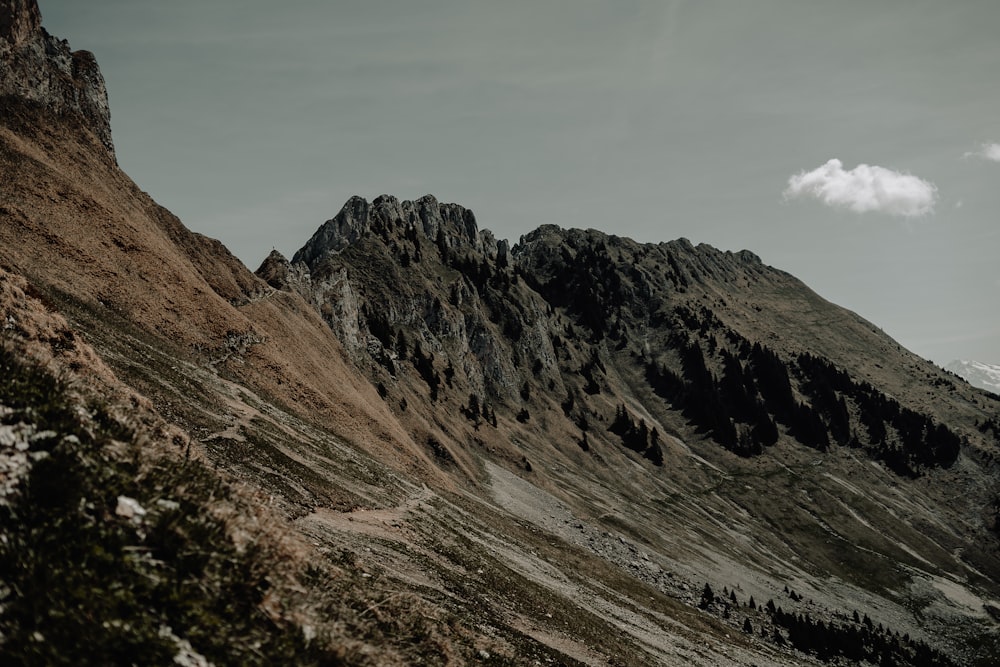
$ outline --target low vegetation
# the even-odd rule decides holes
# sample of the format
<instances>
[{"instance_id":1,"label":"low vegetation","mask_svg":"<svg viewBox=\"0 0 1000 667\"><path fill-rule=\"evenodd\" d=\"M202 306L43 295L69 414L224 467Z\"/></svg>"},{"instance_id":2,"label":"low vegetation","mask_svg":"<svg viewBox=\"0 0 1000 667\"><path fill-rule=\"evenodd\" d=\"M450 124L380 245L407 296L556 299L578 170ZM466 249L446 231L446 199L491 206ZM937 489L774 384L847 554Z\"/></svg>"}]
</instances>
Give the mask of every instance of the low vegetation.
<instances>
[{"instance_id":1,"label":"low vegetation","mask_svg":"<svg viewBox=\"0 0 1000 667\"><path fill-rule=\"evenodd\" d=\"M758 605L752 596L741 602L734 591L726 589L718 596L706 582L698 605L700 609L720 616L738 625L741 618L743 633L759 635L760 639L780 647L792 647L804 654L813 656L825 663L840 664L843 659L853 664L891 665L899 667L953 667L957 664L946 655L921 640L900 633L873 621L867 614L836 612L826 610L786 611L772 600ZM785 593L790 604L796 605L802 601L802 597L785 586Z\"/></svg>"},{"instance_id":2,"label":"low vegetation","mask_svg":"<svg viewBox=\"0 0 1000 667\"><path fill-rule=\"evenodd\" d=\"M3 597L0 612L0 650L12 664L164 664L183 654L200 656L217 663L267 664L278 663L314 664L335 662L335 654L307 641L299 628L263 614L260 606L271 588L267 542L236 545L223 516L205 510L240 502L203 463L171 455L150 455L141 438L98 401L76 406L65 381L22 359L8 347L0 347L0 427L31 434L11 447L26 452L26 473L0 504L0 573Z\"/></svg>"}]
</instances>

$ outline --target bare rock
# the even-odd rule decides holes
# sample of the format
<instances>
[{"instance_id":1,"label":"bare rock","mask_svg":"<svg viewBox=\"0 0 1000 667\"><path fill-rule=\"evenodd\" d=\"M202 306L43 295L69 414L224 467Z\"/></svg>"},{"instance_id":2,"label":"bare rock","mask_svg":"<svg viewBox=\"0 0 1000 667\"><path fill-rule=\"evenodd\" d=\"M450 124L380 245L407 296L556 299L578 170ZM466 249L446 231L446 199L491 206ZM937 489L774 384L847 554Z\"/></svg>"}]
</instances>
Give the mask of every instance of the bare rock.
<instances>
[{"instance_id":1,"label":"bare rock","mask_svg":"<svg viewBox=\"0 0 1000 667\"><path fill-rule=\"evenodd\" d=\"M71 114L77 116L114 158L114 149L110 126L110 113L105 82L93 54L88 51L71 51L68 43L51 36L41 25L41 18L37 3L33 0L15 0L0 5L0 96L13 98L19 101L37 104L59 115Z\"/></svg>"}]
</instances>

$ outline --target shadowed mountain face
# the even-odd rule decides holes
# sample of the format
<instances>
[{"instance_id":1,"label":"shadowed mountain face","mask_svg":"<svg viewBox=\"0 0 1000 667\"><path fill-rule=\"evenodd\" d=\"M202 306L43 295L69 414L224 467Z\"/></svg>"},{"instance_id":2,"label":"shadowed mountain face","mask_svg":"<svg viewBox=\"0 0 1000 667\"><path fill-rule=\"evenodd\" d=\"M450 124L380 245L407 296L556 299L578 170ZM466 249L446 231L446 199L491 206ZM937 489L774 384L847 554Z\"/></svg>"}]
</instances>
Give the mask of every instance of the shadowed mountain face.
<instances>
[{"instance_id":1,"label":"shadowed mountain face","mask_svg":"<svg viewBox=\"0 0 1000 667\"><path fill-rule=\"evenodd\" d=\"M0 2L0 310L5 334L0 357L0 526L0 652L31 663L73 660L159 662L375 664L811 664L832 660L893 664L995 664L1000 591L997 470L1000 402L909 353L871 325L745 251L733 254L681 240L653 245L588 231L541 227L512 246L479 228L472 211L433 199L353 198L289 260L273 252L253 275L218 242L191 232L132 183L114 162L103 82L93 60L44 33L35 2ZM68 394L33 365L38 360L71 381Z\"/></svg>"}]
</instances>

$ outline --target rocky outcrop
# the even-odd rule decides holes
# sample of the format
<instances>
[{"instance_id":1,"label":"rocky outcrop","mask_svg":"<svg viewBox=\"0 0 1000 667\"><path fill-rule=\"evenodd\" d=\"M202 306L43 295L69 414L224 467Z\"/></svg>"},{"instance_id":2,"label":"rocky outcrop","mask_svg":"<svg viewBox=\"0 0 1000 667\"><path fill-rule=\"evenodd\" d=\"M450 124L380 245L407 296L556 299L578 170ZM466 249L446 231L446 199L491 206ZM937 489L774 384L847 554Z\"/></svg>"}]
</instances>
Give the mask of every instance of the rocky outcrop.
<instances>
[{"instance_id":1,"label":"rocky outcrop","mask_svg":"<svg viewBox=\"0 0 1000 667\"><path fill-rule=\"evenodd\" d=\"M357 298L346 268L322 271L314 278L307 264L289 262L279 251L273 250L257 270L256 274L274 288L299 294L318 311L350 353L356 356L371 347L369 340L372 336L362 332L362 325Z\"/></svg>"},{"instance_id":2,"label":"rocky outcrop","mask_svg":"<svg viewBox=\"0 0 1000 667\"><path fill-rule=\"evenodd\" d=\"M300 292L308 288L310 281L308 268L303 265L294 266L275 248L265 259L255 273L273 288L287 291Z\"/></svg>"},{"instance_id":3,"label":"rocky outcrop","mask_svg":"<svg viewBox=\"0 0 1000 667\"><path fill-rule=\"evenodd\" d=\"M114 158L114 148L111 134L108 98L104 79L92 53L83 50L71 51L68 43L51 36L41 25L41 17L36 0L12 0L0 6L0 96L39 105L58 115L76 115Z\"/></svg>"},{"instance_id":4,"label":"rocky outcrop","mask_svg":"<svg viewBox=\"0 0 1000 667\"><path fill-rule=\"evenodd\" d=\"M41 28L41 18L37 3L33 0L10 0L0 5L0 38L16 45L25 41Z\"/></svg>"},{"instance_id":5,"label":"rocky outcrop","mask_svg":"<svg viewBox=\"0 0 1000 667\"><path fill-rule=\"evenodd\" d=\"M408 202L384 195L371 202L353 196L335 217L323 224L290 262L273 251L256 272L273 287L300 294L317 309L360 366L368 366L375 382L389 382L412 364L423 368L421 377L436 393L441 378L461 389L464 397L473 394L496 401L517 403L520 389L532 376L531 364L538 358L543 368L553 367L555 356L549 336L549 307L533 292L517 286L508 242L496 240L491 232L479 229L473 212L458 205L438 202L432 195Z\"/></svg>"},{"instance_id":6,"label":"rocky outcrop","mask_svg":"<svg viewBox=\"0 0 1000 667\"><path fill-rule=\"evenodd\" d=\"M489 231L478 229L474 214L470 210L456 204L441 204L430 194L413 201L401 201L391 195L382 195L370 203L358 196L352 197L333 218L322 225L313 236L292 258L292 263L303 263L311 267L326 255L339 252L369 233L387 239L395 233L415 232L430 241L448 248L468 247L476 252L495 258L499 252L506 252L506 242L498 243Z\"/></svg>"}]
</instances>

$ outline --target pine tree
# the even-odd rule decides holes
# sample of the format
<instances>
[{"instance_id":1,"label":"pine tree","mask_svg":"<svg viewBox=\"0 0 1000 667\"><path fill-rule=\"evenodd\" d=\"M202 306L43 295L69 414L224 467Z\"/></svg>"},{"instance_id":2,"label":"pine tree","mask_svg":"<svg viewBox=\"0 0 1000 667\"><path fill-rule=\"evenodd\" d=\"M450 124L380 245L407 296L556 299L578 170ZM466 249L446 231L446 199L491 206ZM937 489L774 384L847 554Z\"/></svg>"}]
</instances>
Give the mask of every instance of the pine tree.
<instances>
[{"instance_id":1,"label":"pine tree","mask_svg":"<svg viewBox=\"0 0 1000 667\"><path fill-rule=\"evenodd\" d=\"M480 414L480 404L478 396L474 394L470 394L469 397L467 412L466 413L468 418L473 421L478 421Z\"/></svg>"},{"instance_id":2,"label":"pine tree","mask_svg":"<svg viewBox=\"0 0 1000 667\"><path fill-rule=\"evenodd\" d=\"M715 596L713 591L708 583L706 583L703 590L699 604L699 608L706 609L715 601Z\"/></svg>"},{"instance_id":3,"label":"pine tree","mask_svg":"<svg viewBox=\"0 0 1000 667\"><path fill-rule=\"evenodd\" d=\"M643 454L643 456L657 466L662 467L664 463L664 459L662 450L659 444L653 441Z\"/></svg>"}]
</instances>

